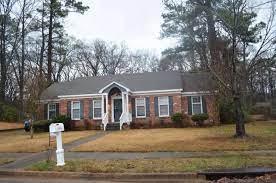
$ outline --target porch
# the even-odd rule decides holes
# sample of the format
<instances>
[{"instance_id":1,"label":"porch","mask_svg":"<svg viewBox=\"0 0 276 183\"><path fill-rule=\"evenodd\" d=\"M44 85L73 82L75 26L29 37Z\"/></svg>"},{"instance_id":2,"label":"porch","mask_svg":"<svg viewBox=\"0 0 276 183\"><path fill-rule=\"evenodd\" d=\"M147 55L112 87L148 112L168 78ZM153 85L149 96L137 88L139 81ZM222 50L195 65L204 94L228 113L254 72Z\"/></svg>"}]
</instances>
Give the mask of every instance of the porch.
<instances>
[{"instance_id":1,"label":"porch","mask_svg":"<svg viewBox=\"0 0 276 183\"><path fill-rule=\"evenodd\" d=\"M101 94L101 114L102 124L104 131L106 131L108 126L109 127L113 128L118 126L121 131L124 124L130 125L132 121L131 105L130 98L131 93L129 89L124 86L119 84L120 83L113 82L102 89L98 92Z\"/></svg>"}]
</instances>

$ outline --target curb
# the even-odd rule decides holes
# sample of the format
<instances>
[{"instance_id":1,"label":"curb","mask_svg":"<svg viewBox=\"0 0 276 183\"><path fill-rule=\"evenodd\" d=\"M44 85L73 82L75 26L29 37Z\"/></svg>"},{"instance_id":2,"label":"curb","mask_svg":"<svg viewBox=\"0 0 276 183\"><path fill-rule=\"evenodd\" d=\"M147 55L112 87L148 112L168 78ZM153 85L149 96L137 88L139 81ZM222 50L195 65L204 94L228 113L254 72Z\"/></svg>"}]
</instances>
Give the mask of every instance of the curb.
<instances>
[{"instance_id":1,"label":"curb","mask_svg":"<svg viewBox=\"0 0 276 183\"><path fill-rule=\"evenodd\" d=\"M0 170L0 175L2 176L23 177L33 177L48 178L52 179L56 178L63 179L94 179L92 180L98 179L96 180L103 179L101 180L114 179L126 180L135 179L202 179L206 180L204 175L199 175L196 173L96 173L74 172L51 172L47 171L43 172L33 171L26 171L16 170L14 171Z\"/></svg>"},{"instance_id":2,"label":"curb","mask_svg":"<svg viewBox=\"0 0 276 183\"><path fill-rule=\"evenodd\" d=\"M272 174L276 173L276 168L270 168L256 167L252 167L250 168L246 168L228 169L217 170L207 171L203 171L198 173L198 175L204 175L207 180L211 180L220 178L225 177L246 177L253 177L262 176L268 174Z\"/></svg>"}]
</instances>

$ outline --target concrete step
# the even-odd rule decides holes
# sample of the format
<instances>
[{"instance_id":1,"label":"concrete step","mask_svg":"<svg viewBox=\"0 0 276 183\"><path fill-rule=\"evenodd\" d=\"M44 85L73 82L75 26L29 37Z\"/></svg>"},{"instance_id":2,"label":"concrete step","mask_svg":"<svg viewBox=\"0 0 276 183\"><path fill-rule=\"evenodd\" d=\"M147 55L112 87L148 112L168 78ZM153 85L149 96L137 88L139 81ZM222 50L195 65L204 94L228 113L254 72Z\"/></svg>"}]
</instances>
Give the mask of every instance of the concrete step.
<instances>
[{"instance_id":1,"label":"concrete step","mask_svg":"<svg viewBox=\"0 0 276 183\"><path fill-rule=\"evenodd\" d=\"M106 127L107 132L108 131L115 130L120 130L120 123L108 123Z\"/></svg>"}]
</instances>

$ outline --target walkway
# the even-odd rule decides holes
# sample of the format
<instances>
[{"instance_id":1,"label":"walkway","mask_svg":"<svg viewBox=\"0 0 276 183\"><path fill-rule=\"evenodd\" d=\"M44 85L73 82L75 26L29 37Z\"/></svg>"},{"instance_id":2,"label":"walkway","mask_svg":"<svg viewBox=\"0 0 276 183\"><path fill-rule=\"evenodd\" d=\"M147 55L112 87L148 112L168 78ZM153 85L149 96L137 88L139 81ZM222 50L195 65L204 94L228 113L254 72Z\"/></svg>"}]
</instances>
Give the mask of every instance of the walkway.
<instances>
[{"instance_id":1,"label":"walkway","mask_svg":"<svg viewBox=\"0 0 276 183\"><path fill-rule=\"evenodd\" d=\"M148 152L144 153L140 152L68 152L68 150L74 147L76 147L71 144L66 145L67 151L65 154L65 159L99 159L103 160L122 159L140 159L163 158L185 158L208 157L216 157L234 155L242 155L263 156L276 156L276 150L265 150L243 151L224 151L202 152ZM48 152L44 152L40 153L0 153L0 157L11 158L20 158L24 157L24 159L29 159L26 157L30 157L34 158L38 154L47 153ZM80 143L75 142L73 142L78 144L76 145L82 144ZM44 157L47 156L47 154L45 154ZM94 140L97 139L96 137ZM99 135L98 138L100 138Z\"/></svg>"}]
</instances>

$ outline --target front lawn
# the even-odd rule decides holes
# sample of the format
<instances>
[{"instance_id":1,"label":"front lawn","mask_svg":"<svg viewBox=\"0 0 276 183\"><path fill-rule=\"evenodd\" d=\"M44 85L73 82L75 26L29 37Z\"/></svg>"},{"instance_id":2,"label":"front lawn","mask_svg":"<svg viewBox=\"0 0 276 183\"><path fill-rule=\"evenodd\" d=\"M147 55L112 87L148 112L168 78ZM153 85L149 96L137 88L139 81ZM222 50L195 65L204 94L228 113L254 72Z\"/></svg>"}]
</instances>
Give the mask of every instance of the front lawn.
<instances>
[{"instance_id":1,"label":"front lawn","mask_svg":"<svg viewBox=\"0 0 276 183\"><path fill-rule=\"evenodd\" d=\"M113 132L99 139L82 145L73 149L73 151L96 151L119 152L141 152L164 151L210 151L255 150L269 150L273 149L276 150L276 122L255 122L246 124L246 129L249 137L242 139L237 139L233 138L235 131L235 125L224 125L207 128L181 128L148 129L128 130Z\"/></svg>"},{"instance_id":2,"label":"front lawn","mask_svg":"<svg viewBox=\"0 0 276 183\"><path fill-rule=\"evenodd\" d=\"M276 167L276 157L272 156L238 156L230 156L206 158L184 158L162 159L148 159L126 160L76 160L66 161L66 165L63 167L57 167L55 162L46 163L45 161L36 164L26 168L26 170L39 171L66 171L75 172L110 173L114 172L127 173L143 173L166 172L194 172L202 170L210 169L227 168L237 168L257 166L262 167Z\"/></svg>"},{"instance_id":3,"label":"front lawn","mask_svg":"<svg viewBox=\"0 0 276 183\"><path fill-rule=\"evenodd\" d=\"M15 160L11 158L0 158L0 165L1 165L13 162Z\"/></svg>"},{"instance_id":4,"label":"front lawn","mask_svg":"<svg viewBox=\"0 0 276 183\"><path fill-rule=\"evenodd\" d=\"M23 128L23 124L22 123L8 122L2 122L1 120L0 125L0 130L14 129Z\"/></svg>"},{"instance_id":5,"label":"front lawn","mask_svg":"<svg viewBox=\"0 0 276 183\"><path fill-rule=\"evenodd\" d=\"M31 139L29 133L27 133L22 130L17 130L19 131L0 132L0 152L39 152L45 150L47 150L49 141L49 133L35 133L33 139ZM96 131L91 130L89 131L78 131L66 132L62 133L63 141L64 143L68 143L81 138L96 134Z\"/></svg>"}]
</instances>

